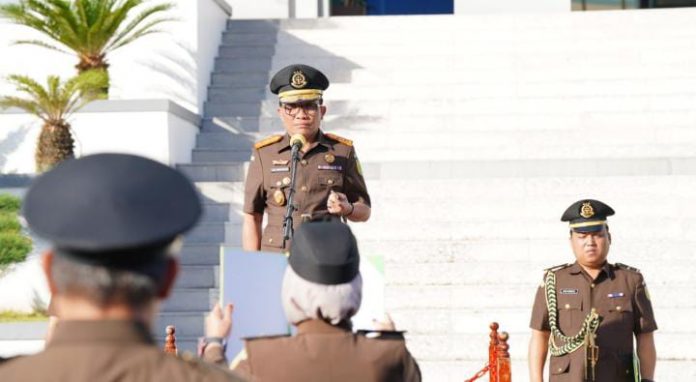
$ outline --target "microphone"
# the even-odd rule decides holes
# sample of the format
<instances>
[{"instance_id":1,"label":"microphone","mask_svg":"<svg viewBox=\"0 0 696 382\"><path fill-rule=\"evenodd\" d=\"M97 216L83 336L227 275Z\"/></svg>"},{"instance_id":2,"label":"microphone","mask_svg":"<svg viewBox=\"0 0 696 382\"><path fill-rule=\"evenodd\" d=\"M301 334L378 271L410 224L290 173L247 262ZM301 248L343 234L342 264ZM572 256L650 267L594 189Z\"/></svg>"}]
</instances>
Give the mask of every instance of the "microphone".
<instances>
[{"instance_id":1,"label":"microphone","mask_svg":"<svg viewBox=\"0 0 696 382\"><path fill-rule=\"evenodd\" d=\"M298 133L291 136L290 140L290 144L293 148L294 149L298 145L298 149L302 148L307 142L306 138L301 134Z\"/></svg>"},{"instance_id":2,"label":"microphone","mask_svg":"<svg viewBox=\"0 0 696 382\"><path fill-rule=\"evenodd\" d=\"M290 142L292 149L291 156L293 160L299 160L299 152L300 150L307 142L306 138L301 134L297 134L291 135Z\"/></svg>"}]
</instances>

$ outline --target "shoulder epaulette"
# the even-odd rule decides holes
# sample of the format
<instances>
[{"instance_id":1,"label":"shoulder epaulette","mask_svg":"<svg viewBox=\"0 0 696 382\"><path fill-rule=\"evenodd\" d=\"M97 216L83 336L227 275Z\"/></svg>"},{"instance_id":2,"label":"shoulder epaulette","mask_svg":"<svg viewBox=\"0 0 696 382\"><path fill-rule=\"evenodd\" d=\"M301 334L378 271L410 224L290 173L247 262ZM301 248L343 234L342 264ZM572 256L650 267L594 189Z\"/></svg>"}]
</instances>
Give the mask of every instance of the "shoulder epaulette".
<instances>
[{"instance_id":1,"label":"shoulder epaulette","mask_svg":"<svg viewBox=\"0 0 696 382\"><path fill-rule=\"evenodd\" d=\"M255 149L259 149L269 145L277 142L281 140L283 137L282 135L274 135L263 139L255 143L254 147Z\"/></svg>"},{"instance_id":2,"label":"shoulder epaulette","mask_svg":"<svg viewBox=\"0 0 696 382\"><path fill-rule=\"evenodd\" d=\"M640 273L640 270L636 268L625 264L619 263L615 263L615 266L620 268L638 273Z\"/></svg>"},{"instance_id":3,"label":"shoulder epaulette","mask_svg":"<svg viewBox=\"0 0 696 382\"><path fill-rule=\"evenodd\" d=\"M248 337L244 337L240 338L246 341L250 341L264 339L280 338L285 337L289 337L292 335L288 334L280 334L276 335L258 336Z\"/></svg>"},{"instance_id":4,"label":"shoulder epaulette","mask_svg":"<svg viewBox=\"0 0 696 382\"><path fill-rule=\"evenodd\" d=\"M325 136L329 138L344 144L348 146L353 146L353 141L343 137L330 133L324 133Z\"/></svg>"},{"instance_id":5,"label":"shoulder epaulette","mask_svg":"<svg viewBox=\"0 0 696 382\"><path fill-rule=\"evenodd\" d=\"M376 330L357 330L357 334L365 337L371 339L403 339L405 331L398 331Z\"/></svg>"},{"instance_id":6,"label":"shoulder epaulette","mask_svg":"<svg viewBox=\"0 0 696 382\"><path fill-rule=\"evenodd\" d=\"M567 264L563 264L544 269L544 273L557 271L558 270L566 268L572 265L571 263L565 263Z\"/></svg>"}]
</instances>

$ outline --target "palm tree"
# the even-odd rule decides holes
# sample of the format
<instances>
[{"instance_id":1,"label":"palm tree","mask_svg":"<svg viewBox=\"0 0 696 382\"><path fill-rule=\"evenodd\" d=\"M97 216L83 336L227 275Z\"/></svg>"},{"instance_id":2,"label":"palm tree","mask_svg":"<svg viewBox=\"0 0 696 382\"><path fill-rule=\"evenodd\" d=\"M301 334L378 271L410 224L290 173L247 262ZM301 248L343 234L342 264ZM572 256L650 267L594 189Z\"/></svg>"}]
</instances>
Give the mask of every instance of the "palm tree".
<instances>
[{"instance_id":1,"label":"palm tree","mask_svg":"<svg viewBox=\"0 0 696 382\"><path fill-rule=\"evenodd\" d=\"M80 73L93 69L106 70L108 79L108 69L107 54L146 35L159 32L155 27L164 22L174 20L170 17L160 16L174 7L173 3L164 3L148 6L150 0L20 0L18 4L0 5L0 15L17 24L24 25L40 32L52 39L57 45L38 40L25 40L15 41L19 44L31 44L66 53L66 48L77 54L79 61L76 67ZM103 91L108 94L108 80ZM139 7L141 8L138 13L134 14Z\"/></svg>"},{"instance_id":2,"label":"palm tree","mask_svg":"<svg viewBox=\"0 0 696 382\"><path fill-rule=\"evenodd\" d=\"M56 76L48 76L46 88L29 77L18 75L12 75L8 77L8 81L16 86L18 91L27 95L26 98L11 96L0 97L0 108L17 107L37 116L43 121L43 126L38 139L35 156L36 168L39 173L45 171L63 160L74 157L74 142L67 118L93 100L106 98L104 94L98 90L103 88L108 81L105 71L93 70L82 73L63 82Z\"/></svg>"}]
</instances>

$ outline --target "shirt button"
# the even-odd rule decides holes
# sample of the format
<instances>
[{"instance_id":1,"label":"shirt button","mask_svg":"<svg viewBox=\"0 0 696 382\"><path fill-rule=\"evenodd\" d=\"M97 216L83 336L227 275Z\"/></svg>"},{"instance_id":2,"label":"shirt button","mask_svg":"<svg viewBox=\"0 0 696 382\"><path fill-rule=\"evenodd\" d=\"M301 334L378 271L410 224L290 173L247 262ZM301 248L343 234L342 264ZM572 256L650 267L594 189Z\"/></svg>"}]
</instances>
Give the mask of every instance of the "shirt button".
<instances>
[{"instance_id":1,"label":"shirt button","mask_svg":"<svg viewBox=\"0 0 696 382\"><path fill-rule=\"evenodd\" d=\"M592 282L590 285L591 288L594 288L595 286L594 282L593 284Z\"/></svg>"},{"instance_id":2,"label":"shirt button","mask_svg":"<svg viewBox=\"0 0 696 382\"><path fill-rule=\"evenodd\" d=\"M276 186L280 187L282 184L282 182L281 181L277 181L276 184Z\"/></svg>"},{"instance_id":3,"label":"shirt button","mask_svg":"<svg viewBox=\"0 0 696 382\"><path fill-rule=\"evenodd\" d=\"M559 373L563 371L563 369L562 368L558 368L557 371Z\"/></svg>"},{"instance_id":4,"label":"shirt button","mask_svg":"<svg viewBox=\"0 0 696 382\"><path fill-rule=\"evenodd\" d=\"M621 311L622 309L622 307L621 306L617 306L616 309L617 311Z\"/></svg>"},{"instance_id":5,"label":"shirt button","mask_svg":"<svg viewBox=\"0 0 696 382\"><path fill-rule=\"evenodd\" d=\"M569 304L565 304L565 309L570 309L570 305Z\"/></svg>"},{"instance_id":6,"label":"shirt button","mask_svg":"<svg viewBox=\"0 0 696 382\"><path fill-rule=\"evenodd\" d=\"M308 190L307 186L303 186L301 187L301 191L307 192L306 191Z\"/></svg>"},{"instance_id":7,"label":"shirt button","mask_svg":"<svg viewBox=\"0 0 696 382\"><path fill-rule=\"evenodd\" d=\"M299 162L303 165L307 165L308 161L307 163L307 160L303 159Z\"/></svg>"},{"instance_id":8,"label":"shirt button","mask_svg":"<svg viewBox=\"0 0 696 382\"><path fill-rule=\"evenodd\" d=\"M326 182L330 185L334 183L335 182L331 179L330 179Z\"/></svg>"},{"instance_id":9,"label":"shirt button","mask_svg":"<svg viewBox=\"0 0 696 382\"><path fill-rule=\"evenodd\" d=\"M270 243L274 242L273 241L273 238L269 238L268 241Z\"/></svg>"}]
</instances>

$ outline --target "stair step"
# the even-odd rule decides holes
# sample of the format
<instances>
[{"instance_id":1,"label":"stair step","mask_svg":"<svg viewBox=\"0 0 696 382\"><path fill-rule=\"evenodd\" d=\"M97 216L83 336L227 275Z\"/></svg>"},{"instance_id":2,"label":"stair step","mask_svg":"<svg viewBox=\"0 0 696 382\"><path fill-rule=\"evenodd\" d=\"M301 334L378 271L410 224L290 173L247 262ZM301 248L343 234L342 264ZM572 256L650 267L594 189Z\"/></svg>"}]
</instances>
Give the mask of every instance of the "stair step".
<instances>
[{"instance_id":1,"label":"stair step","mask_svg":"<svg viewBox=\"0 0 696 382\"><path fill-rule=\"evenodd\" d=\"M192 164L183 164L177 165L177 168L190 178L194 182L238 181L243 181L244 177L244 165L239 163L194 163Z\"/></svg>"},{"instance_id":2,"label":"stair step","mask_svg":"<svg viewBox=\"0 0 696 382\"><path fill-rule=\"evenodd\" d=\"M256 141L257 137L245 134L234 134L230 132L200 132L196 139L196 149L227 149L246 150L250 151Z\"/></svg>"},{"instance_id":3,"label":"stair step","mask_svg":"<svg viewBox=\"0 0 696 382\"><path fill-rule=\"evenodd\" d=\"M225 44L241 44L254 45L258 44L262 45L275 44L277 41L277 35L274 33L242 33L224 32L222 38L222 42Z\"/></svg>"},{"instance_id":4,"label":"stair step","mask_svg":"<svg viewBox=\"0 0 696 382\"><path fill-rule=\"evenodd\" d=\"M242 150L228 149L194 149L192 159L194 163L198 162L217 163L241 162L248 161L252 153L251 149Z\"/></svg>"},{"instance_id":5,"label":"stair step","mask_svg":"<svg viewBox=\"0 0 696 382\"><path fill-rule=\"evenodd\" d=\"M220 251L220 243L190 243L185 240L180 257L182 265L219 265Z\"/></svg>"},{"instance_id":6,"label":"stair step","mask_svg":"<svg viewBox=\"0 0 696 382\"><path fill-rule=\"evenodd\" d=\"M186 311L199 312L209 310L217 301L219 297L219 293L216 289L200 288L175 288L167 300L165 300L162 306L162 312L175 311Z\"/></svg>"},{"instance_id":7,"label":"stair step","mask_svg":"<svg viewBox=\"0 0 696 382\"><path fill-rule=\"evenodd\" d=\"M175 287L184 289L189 288L218 288L218 266L214 265L182 265Z\"/></svg>"},{"instance_id":8,"label":"stair step","mask_svg":"<svg viewBox=\"0 0 696 382\"><path fill-rule=\"evenodd\" d=\"M230 214L230 203L212 203L208 202L203 204L203 215L200 222L206 223L213 222L225 222L229 220ZM249 158L247 155L247 160Z\"/></svg>"},{"instance_id":9,"label":"stair step","mask_svg":"<svg viewBox=\"0 0 696 382\"><path fill-rule=\"evenodd\" d=\"M169 325L174 325L176 329L177 343L181 340L186 341L187 337L190 341L196 338L204 336L204 323L205 315L209 312L205 311L206 312L160 312L157 318L154 328L154 332L158 338L164 337L166 334L166 327Z\"/></svg>"},{"instance_id":10,"label":"stair step","mask_svg":"<svg viewBox=\"0 0 696 382\"><path fill-rule=\"evenodd\" d=\"M252 45L233 44L229 45L221 45L219 50L218 57L230 59L245 58L266 58L271 59L274 55L276 50L275 45L270 44L266 45Z\"/></svg>"},{"instance_id":11,"label":"stair step","mask_svg":"<svg viewBox=\"0 0 696 382\"><path fill-rule=\"evenodd\" d=\"M217 243L224 242L225 238L226 221L220 221L218 222L204 222L197 225L189 232L185 236L185 241L189 243Z\"/></svg>"}]
</instances>

